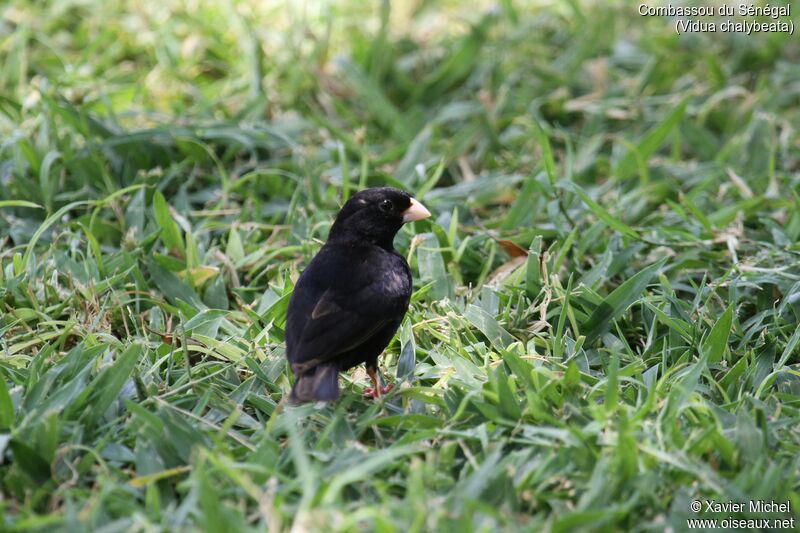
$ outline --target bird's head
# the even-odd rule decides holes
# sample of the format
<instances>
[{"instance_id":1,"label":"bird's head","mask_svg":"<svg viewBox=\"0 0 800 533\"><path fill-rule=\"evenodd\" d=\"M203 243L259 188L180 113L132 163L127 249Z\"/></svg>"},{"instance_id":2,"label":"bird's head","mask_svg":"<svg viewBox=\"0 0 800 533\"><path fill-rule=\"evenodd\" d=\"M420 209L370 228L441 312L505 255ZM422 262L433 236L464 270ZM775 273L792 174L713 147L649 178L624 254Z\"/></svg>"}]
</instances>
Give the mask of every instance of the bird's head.
<instances>
[{"instance_id":1,"label":"bird's head","mask_svg":"<svg viewBox=\"0 0 800 533\"><path fill-rule=\"evenodd\" d=\"M341 209L331 229L330 234L330 239L341 239L356 238L363 239L383 247L391 248L394 237L404 223L427 218L432 214L419 202L404 191L389 187L365 189L353 195Z\"/></svg>"}]
</instances>

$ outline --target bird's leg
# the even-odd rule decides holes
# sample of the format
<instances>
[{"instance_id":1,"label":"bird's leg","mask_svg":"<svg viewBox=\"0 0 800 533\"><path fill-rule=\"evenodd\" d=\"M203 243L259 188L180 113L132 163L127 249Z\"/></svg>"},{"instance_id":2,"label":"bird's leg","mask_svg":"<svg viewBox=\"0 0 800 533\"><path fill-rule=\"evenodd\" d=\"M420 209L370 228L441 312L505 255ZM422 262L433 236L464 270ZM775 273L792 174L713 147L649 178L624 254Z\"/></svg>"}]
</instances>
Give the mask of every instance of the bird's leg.
<instances>
[{"instance_id":1,"label":"bird's leg","mask_svg":"<svg viewBox=\"0 0 800 533\"><path fill-rule=\"evenodd\" d=\"M366 370L368 375L373 383L373 388L367 388L364 393L365 396L373 398L380 398L381 394L380 380L375 368L368 366Z\"/></svg>"},{"instance_id":2,"label":"bird's leg","mask_svg":"<svg viewBox=\"0 0 800 533\"><path fill-rule=\"evenodd\" d=\"M376 398L380 398L384 394L388 393L393 387L392 385L387 385L381 388L381 380L376 368L367 365L366 371L373 383L373 387L365 389L364 394L365 397Z\"/></svg>"}]
</instances>

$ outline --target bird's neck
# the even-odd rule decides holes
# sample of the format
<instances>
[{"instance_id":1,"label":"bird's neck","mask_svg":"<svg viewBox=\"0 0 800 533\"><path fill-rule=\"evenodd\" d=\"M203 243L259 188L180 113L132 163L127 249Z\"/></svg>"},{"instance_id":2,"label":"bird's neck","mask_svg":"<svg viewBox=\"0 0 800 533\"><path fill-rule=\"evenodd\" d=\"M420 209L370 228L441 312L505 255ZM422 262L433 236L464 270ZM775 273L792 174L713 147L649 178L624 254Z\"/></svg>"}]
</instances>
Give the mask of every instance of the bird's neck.
<instances>
[{"instance_id":1,"label":"bird's neck","mask_svg":"<svg viewBox=\"0 0 800 533\"><path fill-rule=\"evenodd\" d=\"M349 231L337 231L335 224L331 229L327 243L346 245L352 247L356 247L373 246L381 248L387 251L391 251L394 249L393 245L394 235L389 236L377 234L360 233L356 233Z\"/></svg>"}]
</instances>

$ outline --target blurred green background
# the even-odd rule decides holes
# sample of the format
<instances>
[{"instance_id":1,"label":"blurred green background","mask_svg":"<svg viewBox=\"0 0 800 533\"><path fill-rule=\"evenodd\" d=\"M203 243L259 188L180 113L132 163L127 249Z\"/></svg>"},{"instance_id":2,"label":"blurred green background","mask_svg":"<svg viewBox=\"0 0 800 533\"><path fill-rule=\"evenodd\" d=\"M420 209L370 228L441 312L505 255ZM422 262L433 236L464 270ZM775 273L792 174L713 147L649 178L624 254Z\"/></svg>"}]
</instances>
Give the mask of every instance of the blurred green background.
<instances>
[{"instance_id":1,"label":"blurred green background","mask_svg":"<svg viewBox=\"0 0 800 533\"><path fill-rule=\"evenodd\" d=\"M800 43L790 33L675 33L675 19L639 16L637 2L544 1L456 2L313 2L165 0L6 0L0 14L0 529L26 531L430 530L683 531L691 518L792 518L800 507L800 198ZM360 369L342 377L343 397L336 405L277 408L291 385L282 350L286 306L298 273L323 242L338 207L359 188L389 184L412 191L435 215L401 231L395 243L412 265L416 290L407 319L383 359L384 374L398 385L384 403L361 398L366 379ZM791 513L693 513L691 500L789 500Z\"/></svg>"}]
</instances>

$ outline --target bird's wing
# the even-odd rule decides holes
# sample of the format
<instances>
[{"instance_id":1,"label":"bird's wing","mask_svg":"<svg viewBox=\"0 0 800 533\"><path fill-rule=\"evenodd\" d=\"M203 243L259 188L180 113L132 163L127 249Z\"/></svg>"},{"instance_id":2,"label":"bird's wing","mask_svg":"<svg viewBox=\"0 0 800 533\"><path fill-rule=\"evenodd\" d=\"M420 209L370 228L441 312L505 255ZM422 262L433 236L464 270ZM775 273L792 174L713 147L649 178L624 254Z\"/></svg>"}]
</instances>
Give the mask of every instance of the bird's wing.
<instances>
[{"instance_id":1,"label":"bird's wing","mask_svg":"<svg viewBox=\"0 0 800 533\"><path fill-rule=\"evenodd\" d=\"M397 305L376 293L370 283L355 291L349 291L347 287L341 288L329 287L313 302L303 302L290 310L289 322L291 331L287 330L287 341L290 351L289 356L294 369L300 371L313 367L363 343L397 316ZM306 295L301 294L299 298L308 299Z\"/></svg>"},{"instance_id":2,"label":"bird's wing","mask_svg":"<svg viewBox=\"0 0 800 533\"><path fill-rule=\"evenodd\" d=\"M364 343L378 331L404 314L408 301L408 294L392 295L381 289L386 283L385 277L378 274L379 270L370 269L354 271L334 266L344 264L327 251L313 260L298 282L288 310L286 338L289 359L294 369L301 371L319 364Z\"/></svg>"}]
</instances>

